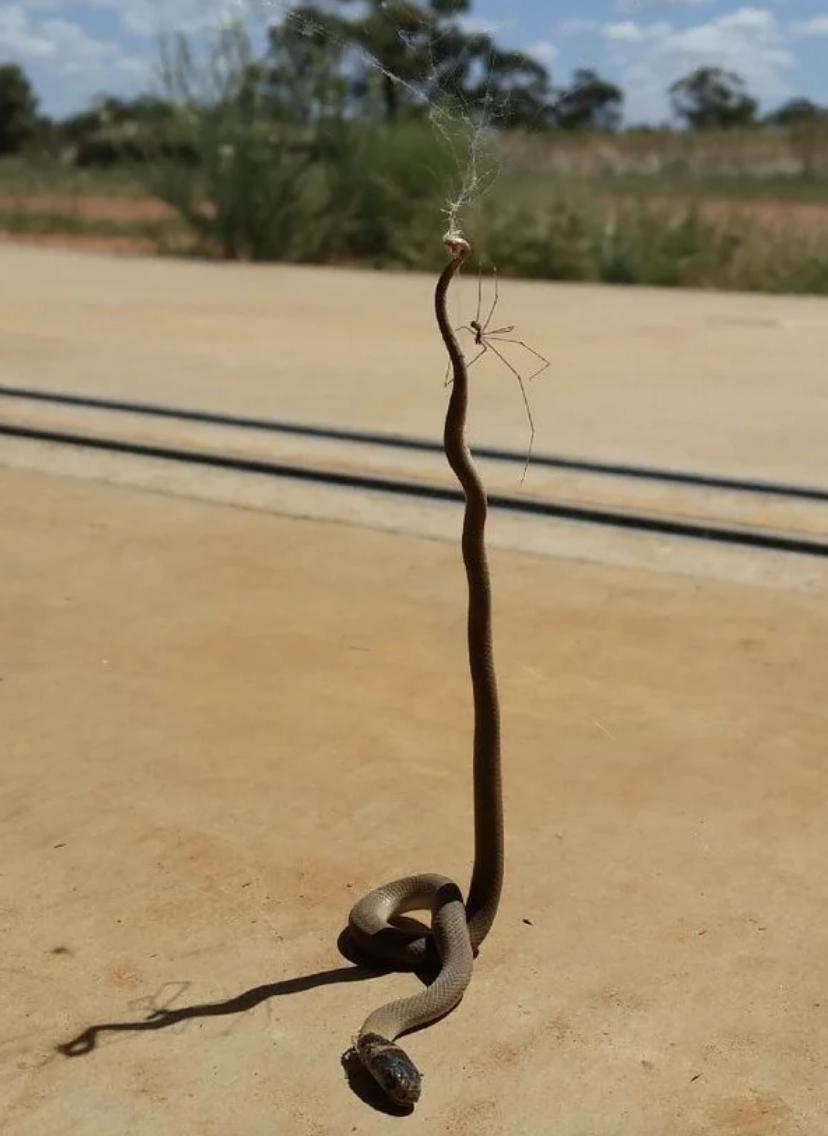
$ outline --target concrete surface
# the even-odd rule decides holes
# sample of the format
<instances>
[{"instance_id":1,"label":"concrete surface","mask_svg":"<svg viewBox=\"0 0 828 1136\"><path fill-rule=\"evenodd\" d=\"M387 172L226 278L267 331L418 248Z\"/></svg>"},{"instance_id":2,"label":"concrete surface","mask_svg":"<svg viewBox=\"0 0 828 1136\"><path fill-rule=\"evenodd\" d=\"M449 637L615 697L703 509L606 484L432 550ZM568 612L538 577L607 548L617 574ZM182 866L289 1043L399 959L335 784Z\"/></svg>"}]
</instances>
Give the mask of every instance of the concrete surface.
<instances>
[{"instance_id":1,"label":"concrete surface","mask_svg":"<svg viewBox=\"0 0 828 1136\"><path fill-rule=\"evenodd\" d=\"M11 1136L227 1136L369 1136L390 1131L520 1136L823 1136L828 1109L824 745L827 616L823 586L789 587L777 576L758 587L695 576L582 563L494 548L496 647L504 714L508 863L503 907L460 1009L407 1043L425 1075L424 1099L410 1119L381 1113L339 1063L357 1027L379 1001L417 985L407 974L368 979L338 955L335 941L355 895L402 872L432 869L468 880L470 845L470 712L464 641L465 584L454 542L285 517L117 485L8 468L9 444L0 446L0 933L0 1131ZM1 250L0 271L0 381L118 394L434 435L434 390L413 378L434 367L416 279L110 261ZM544 303L564 311L572 379L547 379L533 391L550 424L543 448L709 467L824 484L826 304L731 297L604 293L604 340L579 343L592 291L510 286L532 342L543 349ZM520 445L522 423L495 372L480 383L477 429L487 440ZM652 403L668 352L682 380L674 402ZM378 348L366 347L361 297L386 328ZM317 303L329 333L313 332Z\"/></svg>"},{"instance_id":2,"label":"concrete surface","mask_svg":"<svg viewBox=\"0 0 828 1136\"><path fill-rule=\"evenodd\" d=\"M463 650L463 581L452 545L291 520L82 482L4 473L0 664L3 728L2 863L4 1132L20 1136L78 1133L379 1133L393 1123L349 1091L338 1063L354 1030L377 1000L412 987L410 975L349 982L335 940L353 896L404 871L435 868L467 878L469 847L469 713ZM825 780L825 599L645 574L503 553L496 556L497 643L504 709L509 866L503 909L462 1008L409 1043L426 1076L424 1099L407 1127L414 1132L674 1135L822 1133L826 1113ZM116 1023L85 1057L56 1055L54 1047L101 1023ZM167 1029L129 1031L155 1009L205 1006Z\"/></svg>"},{"instance_id":3,"label":"concrete surface","mask_svg":"<svg viewBox=\"0 0 828 1136\"><path fill-rule=\"evenodd\" d=\"M433 280L425 276L121 259L0 246L0 372L6 385L27 385L269 416L293 421L440 437L434 410L446 362L432 323ZM529 387L538 451L751 476L828 486L825 440L828 435L828 303L822 298L769 297L507 282L501 286L497 322L516 325L516 335L549 358L552 366ZM503 366L489 359L475 367L471 430L477 442L524 450L531 436L517 383ZM457 324L475 317L478 278L470 272L451 296ZM506 347L510 359L527 374L520 348Z\"/></svg>"}]
</instances>

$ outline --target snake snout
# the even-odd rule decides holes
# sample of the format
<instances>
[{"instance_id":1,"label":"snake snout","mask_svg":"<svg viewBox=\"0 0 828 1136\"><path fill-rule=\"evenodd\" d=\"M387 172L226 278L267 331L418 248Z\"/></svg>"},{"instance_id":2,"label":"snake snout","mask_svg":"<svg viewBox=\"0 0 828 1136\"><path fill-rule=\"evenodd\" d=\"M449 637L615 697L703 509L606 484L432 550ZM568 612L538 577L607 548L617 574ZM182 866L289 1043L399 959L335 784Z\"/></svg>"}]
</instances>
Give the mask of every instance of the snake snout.
<instances>
[{"instance_id":1,"label":"snake snout","mask_svg":"<svg viewBox=\"0 0 828 1136\"><path fill-rule=\"evenodd\" d=\"M362 1064L380 1086L389 1099L400 1108L411 1109L420 1098L422 1083L421 1075L411 1060L401 1048L377 1034L366 1034L358 1039L356 1049Z\"/></svg>"}]
</instances>

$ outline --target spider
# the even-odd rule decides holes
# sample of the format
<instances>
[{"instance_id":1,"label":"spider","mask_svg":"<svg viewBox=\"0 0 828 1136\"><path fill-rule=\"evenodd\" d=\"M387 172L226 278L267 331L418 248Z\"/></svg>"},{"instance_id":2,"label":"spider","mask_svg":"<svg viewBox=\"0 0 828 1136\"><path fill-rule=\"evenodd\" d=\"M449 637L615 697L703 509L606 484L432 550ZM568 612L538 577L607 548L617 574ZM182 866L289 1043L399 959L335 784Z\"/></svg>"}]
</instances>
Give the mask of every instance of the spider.
<instances>
[{"instance_id":1,"label":"spider","mask_svg":"<svg viewBox=\"0 0 828 1136\"><path fill-rule=\"evenodd\" d=\"M499 291L497 271L493 268L494 297L486 318L481 323L481 315L483 304L482 285L483 279L482 270L478 277L478 299L476 317L455 330L469 332L473 339L473 345L480 349L467 364L468 369L483 356L490 349L512 373L518 381L530 428L530 442L521 479L521 485L525 479L535 436L535 425L526 391L526 383L533 380L551 365L549 360L523 341L514 337L515 325L490 328L499 300ZM498 343L509 343L519 346L540 361L540 365L526 379L495 344ZM447 386L452 381L449 367L446 379Z\"/></svg>"}]
</instances>

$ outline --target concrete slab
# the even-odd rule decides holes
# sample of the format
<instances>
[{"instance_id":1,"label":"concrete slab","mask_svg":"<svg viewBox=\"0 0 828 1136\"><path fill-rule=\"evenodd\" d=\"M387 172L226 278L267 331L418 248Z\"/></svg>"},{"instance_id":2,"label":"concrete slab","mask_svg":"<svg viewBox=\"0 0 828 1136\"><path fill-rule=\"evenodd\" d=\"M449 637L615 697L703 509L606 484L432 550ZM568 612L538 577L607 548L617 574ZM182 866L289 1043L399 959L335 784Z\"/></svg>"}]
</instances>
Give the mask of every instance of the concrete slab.
<instances>
[{"instance_id":1,"label":"concrete slab","mask_svg":"<svg viewBox=\"0 0 828 1136\"><path fill-rule=\"evenodd\" d=\"M823 596L567 562L503 551L495 552L496 648L504 707L508 858L504 905L461 1008L409 1041L425 1076L424 1099L411 1119L393 1122L349 1089L339 1059L369 1008L416 981L405 974L366 981L337 955L335 939L354 896L397 873L434 868L468 879L470 836L470 722L464 646L464 583L457 548L449 543L291 519L83 481L3 470L0 477L0 718L2 725L0 1122L8 1136L129 1135L370 1136L401 1124L411 1133L602 1136L822 1136L828 1111L825 910L826 611ZM39 345L44 384L74 377L61 353L83 308L55 261L37 277L66 292L63 317L50 308L40 339L24 273L15 320L31 302L31 329L2 336L5 369ZM109 321L78 331L75 379L112 384L128 328L113 293ZM164 346L160 296L141 375L160 384ZM102 287L95 261L76 268L77 288ZM229 278L205 273L219 310ZM260 361L256 386L263 401L276 397ZM290 382L291 411L304 414L301 386ZM807 454L812 418L803 421L799 455ZM389 338L388 359L407 357ZM99 353L97 378L83 369Z\"/></svg>"},{"instance_id":2,"label":"concrete slab","mask_svg":"<svg viewBox=\"0 0 828 1136\"><path fill-rule=\"evenodd\" d=\"M435 389L445 373L445 358L432 324L432 277L301 268L235 266L106 257L0 246L0 375L5 385L27 385L275 417L294 421L439 437L434 411ZM823 298L772 297L509 282L501 286L498 322L516 325L516 335L549 358L551 366L528 390L537 431L536 451L828 486L825 441L828 431L828 302ZM471 429L476 442L524 450L531 436L517 383L503 366L491 358L475 366ZM475 316L478 281L471 272L451 296L458 325ZM529 366L518 347L505 348L524 373Z\"/></svg>"}]
</instances>

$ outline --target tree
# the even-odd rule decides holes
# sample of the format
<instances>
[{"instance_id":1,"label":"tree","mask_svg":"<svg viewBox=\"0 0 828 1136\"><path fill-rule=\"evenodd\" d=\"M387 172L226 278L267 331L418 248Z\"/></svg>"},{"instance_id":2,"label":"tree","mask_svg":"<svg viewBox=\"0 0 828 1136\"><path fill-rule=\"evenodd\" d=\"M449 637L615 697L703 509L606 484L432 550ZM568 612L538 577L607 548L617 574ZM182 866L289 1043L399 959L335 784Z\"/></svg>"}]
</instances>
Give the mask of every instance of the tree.
<instances>
[{"instance_id":1,"label":"tree","mask_svg":"<svg viewBox=\"0 0 828 1136\"><path fill-rule=\"evenodd\" d=\"M687 76L673 83L668 92L674 113L689 128L695 130L721 130L753 124L756 119L757 101L747 93L744 81L735 73L715 67L700 67Z\"/></svg>"},{"instance_id":2,"label":"tree","mask_svg":"<svg viewBox=\"0 0 828 1136\"><path fill-rule=\"evenodd\" d=\"M340 74L347 77L353 108L361 116L368 116L378 101L385 121L392 123L424 113L427 107L454 103L504 125L526 125L548 119L552 94L547 71L539 62L520 52L500 50L487 34L465 32L459 20L469 9L471 0L369 0L358 15L351 17L346 10L353 6L353 0L333 0L342 11L321 10L310 4L292 10L291 15L270 31L271 49L303 37L320 47L325 42L339 53Z\"/></svg>"},{"instance_id":3,"label":"tree","mask_svg":"<svg viewBox=\"0 0 828 1136\"><path fill-rule=\"evenodd\" d=\"M765 117L764 121L766 125L784 128L789 128L802 123L811 123L825 117L828 112L807 98L798 97L790 99Z\"/></svg>"},{"instance_id":4,"label":"tree","mask_svg":"<svg viewBox=\"0 0 828 1136\"><path fill-rule=\"evenodd\" d=\"M288 19L269 30L266 55L248 68L244 97L253 99L260 111L275 122L310 129L342 118L346 111L349 95L349 82L343 73L344 44L338 35L332 37L328 28Z\"/></svg>"},{"instance_id":5,"label":"tree","mask_svg":"<svg viewBox=\"0 0 828 1136\"><path fill-rule=\"evenodd\" d=\"M502 128L529 127L548 124L551 116L554 97L548 74L544 66L522 52L498 49L488 37L477 37L483 42L476 46L477 55L484 63L480 80L474 85L466 81L464 86L457 86L456 92L467 108L475 110L494 126Z\"/></svg>"},{"instance_id":6,"label":"tree","mask_svg":"<svg viewBox=\"0 0 828 1136\"><path fill-rule=\"evenodd\" d=\"M824 174L826 153L828 149L828 109L819 106L806 98L792 98L764 118L765 125L784 131L792 154L798 159L800 166L800 176L805 180L814 181Z\"/></svg>"},{"instance_id":7,"label":"tree","mask_svg":"<svg viewBox=\"0 0 828 1136\"><path fill-rule=\"evenodd\" d=\"M554 108L554 122L559 128L570 131L600 131L607 132L617 130L620 124L623 93L618 86L601 78L593 69L578 69L574 74L570 90L560 93L560 100Z\"/></svg>"},{"instance_id":8,"label":"tree","mask_svg":"<svg viewBox=\"0 0 828 1136\"><path fill-rule=\"evenodd\" d=\"M172 105L154 95L144 94L132 100L126 100L113 96L102 96L88 109L77 113L61 121L59 127L62 137L68 142L77 144L106 127L117 127L135 125L150 128L158 127L170 120L174 113Z\"/></svg>"},{"instance_id":9,"label":"tree","mask_svg":"<svg viewBox=\"0 0 828 1136\"><path fill-rule=\"evenodd\" d=\"M20 152L28 142L35 137L40 123L38 116L38 102L31 84L22 68L16 64L0 65L0 155L16 154Z\"/></svg>"},{"instance_id":10,"label":"tree","mask_svg":"<svg viewBox=\"0 0 828 1136\"><path fill-rule=\"evenodd\" d=\"M298 250L313 247L324 202L315 173L314 130L304 126L308 106L320 106L316 91L324 88L328 80L319 66L303 67L304 57L298 57L292 73L297 82L271 92L266 69L246 27L239 21L224 25L206 40L190 40L182 34L162 44L159 71L162 97L157 105L172 107L172 117L156 139L156 151L164 141L167 150L178 150L171 160L154 162L146 169L152 192L176 210L199 241L228 259L267 260L290 259ZM294 103L270 101L274 99L291 96ZM194 160L180 160L190 153Z\"/></svg>"}]
</instances>

